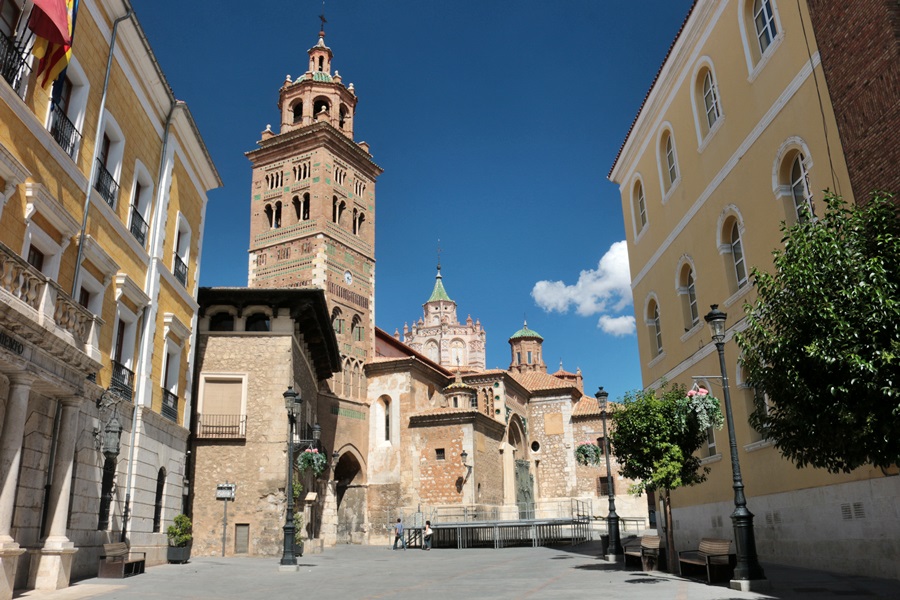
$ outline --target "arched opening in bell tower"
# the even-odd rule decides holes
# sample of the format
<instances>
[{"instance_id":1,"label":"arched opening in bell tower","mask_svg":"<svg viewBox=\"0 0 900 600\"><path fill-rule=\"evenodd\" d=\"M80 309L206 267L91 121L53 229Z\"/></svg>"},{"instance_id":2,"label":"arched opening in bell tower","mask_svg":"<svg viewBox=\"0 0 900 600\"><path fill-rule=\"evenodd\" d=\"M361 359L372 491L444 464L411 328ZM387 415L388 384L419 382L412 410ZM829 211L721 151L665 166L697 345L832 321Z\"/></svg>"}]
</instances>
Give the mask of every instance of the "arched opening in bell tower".
<instances>
[{"instance_id":1,"label":"arched opening in bell tower","mask_svg":"<svg viewBox=\"0 0 900 600\"><path fill-rule=\"evenodd\" d=\"M302 121L303 113L303 105L302 101L298 101L292 108L293 118L293 123L296 124Z\"/></svg>"}]
</instances>

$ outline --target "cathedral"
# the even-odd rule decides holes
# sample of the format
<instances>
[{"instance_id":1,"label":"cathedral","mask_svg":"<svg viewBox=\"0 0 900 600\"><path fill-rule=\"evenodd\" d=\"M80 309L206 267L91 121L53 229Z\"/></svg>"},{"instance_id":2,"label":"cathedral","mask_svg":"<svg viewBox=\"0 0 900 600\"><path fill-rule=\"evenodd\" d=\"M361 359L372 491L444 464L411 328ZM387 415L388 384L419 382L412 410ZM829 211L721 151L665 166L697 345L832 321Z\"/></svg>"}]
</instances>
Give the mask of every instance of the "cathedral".
<instances>
[{"instance_id":1,"label":"cathedral","mask_svg":"<svg viewBox=\"0 0 900 600\"><path fill-rule=\"evenodd\" d=\"M544 338L526 325L509 337L509 369L486 370L486 329L479 320L459 322L457 305L446 290L439 263L433 289L418 319L391 334L374 324L376 182L383 169L374 162L368 143L353 140L357 92L332 66L334 57L322 31L310 51L307 71L294 79L287 76L278 92L280 123L277 133L269 125L248 157L252 167L248 288L200 288L197 359L191 504L195 524L194 554L280 555L283 522L291 500L305 552L340 543L385 543L395 519L449 521L465 518L498 519L571 516L573 498L583 500L594 516L606 516L606 468L578 465L573 450L580 443L601 441L605 406L583 391L581 371L548 374L542 351ZM612 461L619 515L646 520L649 500L628 495L630 482L619 477ZM292 431L292 451L325 455L321 470L292 468L290 489L286 484L287 436ZM289 385L303 399L299 413L290 418L281 399ZM223 484L235 486L234 500L217 499L216 489Z\"/></svg>"}]
</instances>

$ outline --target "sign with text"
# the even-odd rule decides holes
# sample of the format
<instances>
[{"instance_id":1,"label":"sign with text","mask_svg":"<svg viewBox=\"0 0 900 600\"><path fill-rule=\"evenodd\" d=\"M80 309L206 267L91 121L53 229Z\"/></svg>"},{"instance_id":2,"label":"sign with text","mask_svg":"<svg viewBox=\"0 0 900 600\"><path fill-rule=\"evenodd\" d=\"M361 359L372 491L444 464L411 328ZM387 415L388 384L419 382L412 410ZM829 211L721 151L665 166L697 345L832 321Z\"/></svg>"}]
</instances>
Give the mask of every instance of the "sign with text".
<instances>
[{"instance_id":1,"label":"sign with text","mask_svg":"<svg viewBox=\"0 0 900 600\"><path fill-rule=\"evenodd\" d=\"M226 484L217 484L216 495L217 500L235 500L235 494L236 484L224 483Z\"/></svg>"}]
</instances>

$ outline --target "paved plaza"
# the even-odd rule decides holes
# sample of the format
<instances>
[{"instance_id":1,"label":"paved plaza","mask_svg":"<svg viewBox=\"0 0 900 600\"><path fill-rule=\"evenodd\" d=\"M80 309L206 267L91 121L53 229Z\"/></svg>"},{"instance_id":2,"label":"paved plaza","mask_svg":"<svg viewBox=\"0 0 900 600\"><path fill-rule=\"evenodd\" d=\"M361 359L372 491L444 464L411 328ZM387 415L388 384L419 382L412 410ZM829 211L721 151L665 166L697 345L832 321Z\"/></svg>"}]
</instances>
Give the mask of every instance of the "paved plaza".
<instances>
[{"instance_id":1,"label":"paved plaza","mask_svg":"<svg viewBox=\"0 0 900 600\"><path fill-rule=\"evenodd\" d=\"M321 554L301 557L299 572L278 572L278 559L197 557L185 565L165 565L149 568L145 574L123 580L89 579L57 592L29 591L17 597L31 600L122 599L198 599L225 600L250 598L279 599L425 599L444 600L489 598L493 600L529 598L552 599L599 598L630 599L726 600L775 598L792 600L900 598L900 582L840 576L819 572L763 564L773 588L765 594L736 592L723 584L711 585L662 573L645 573L600 559L598 543L590 543L572 547L451 550L447 549L394 551L382 546L338 546Z\"/></svg>"}]
</instances>

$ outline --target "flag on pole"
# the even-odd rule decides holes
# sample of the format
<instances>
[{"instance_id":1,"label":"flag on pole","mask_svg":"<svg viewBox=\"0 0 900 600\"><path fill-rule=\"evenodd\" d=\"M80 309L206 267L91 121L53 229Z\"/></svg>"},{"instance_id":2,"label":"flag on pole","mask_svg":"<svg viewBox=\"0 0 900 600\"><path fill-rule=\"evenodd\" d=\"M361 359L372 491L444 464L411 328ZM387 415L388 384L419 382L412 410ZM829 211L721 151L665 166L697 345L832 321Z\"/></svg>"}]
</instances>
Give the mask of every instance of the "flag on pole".
<instances>
[{"instance_id":1,"label":"flag on pole","mask_svg":"<svg viewBox=\"0 0 900 600\"><path fill-rule=\"evenodd\" d=\"M65 2L68 37L68 42L57 43L45 37L37 30L31 27L37 37L32 52L39 60L38 67L36 73L41 86L46 89L64 71L71 57L71 48L74 35L74 30L79 0L55 0L59 3ZM49 37L54 37L51 33Z\"/></svg>"},{"instance_id":2,"label":"flag on pole","mask_svg":"<svg viewBox=\"0 0 900 600\"><path fill-rule=\"evenodd\" d=\"M29 18L28 27L38 36L56 44L71 44L71 33L69 27L67 0L34 0L34 7Z\"/></svg>"}]
</instances>

